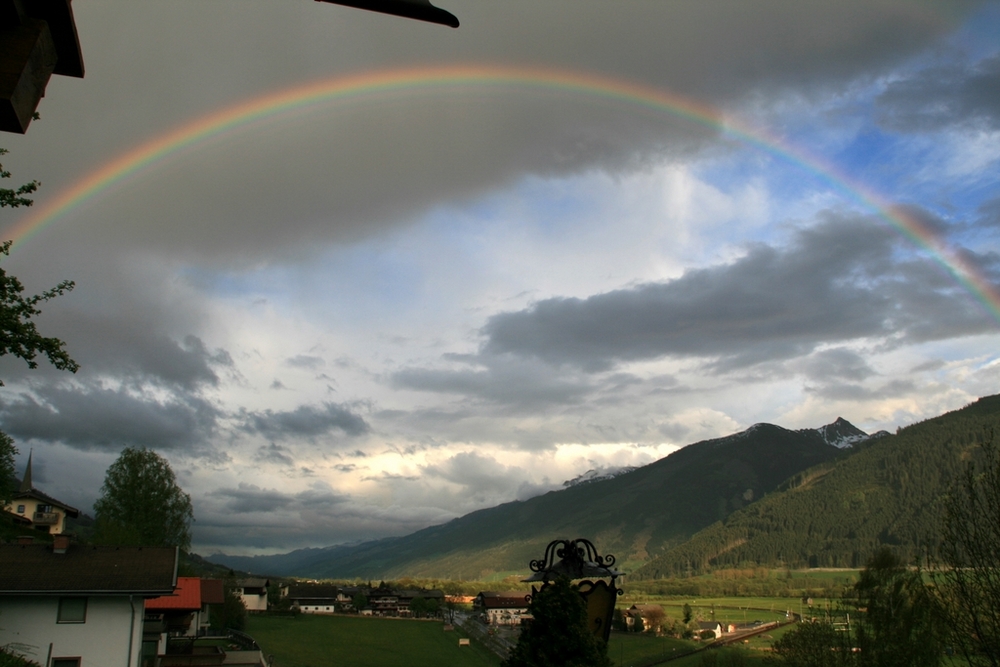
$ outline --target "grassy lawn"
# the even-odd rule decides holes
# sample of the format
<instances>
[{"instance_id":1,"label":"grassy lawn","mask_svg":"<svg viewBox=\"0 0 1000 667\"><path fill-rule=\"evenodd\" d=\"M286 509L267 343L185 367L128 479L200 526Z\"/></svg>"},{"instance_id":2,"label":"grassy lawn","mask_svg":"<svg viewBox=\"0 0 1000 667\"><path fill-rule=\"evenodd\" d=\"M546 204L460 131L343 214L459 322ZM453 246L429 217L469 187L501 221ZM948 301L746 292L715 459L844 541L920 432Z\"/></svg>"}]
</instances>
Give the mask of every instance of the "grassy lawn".
<instances>
[{"instance_id":1,"label":"grassy lawn","mask_svg":"<svg viewBox=\"0 0 1000 667\"><path fill-rule=\"evenodd\" d=\"M481 646L458 647L458 638L466 636L459 631L444 632L441 623L395 619L308 615L304 614L296 618L252 615L248 618L247 631L261 646L266 656L274 655L275 667L437 667L448 664L457 667L496 667L500 659Z\"/></svg>"},{"instance_id":2,"label":"grassy lawn","mask_svg":"<svg viewBox=\"0 0 1000 667\"><path fill-rule=\"evenodd\" d=\"M691 651L698 647L697 643L666 637L656 637L651 634L637 633L613 632L610 638L608 648L608 655L614 665L624 667L648 664L658 658L665 658Z\"/></svg>"}]
</instances>

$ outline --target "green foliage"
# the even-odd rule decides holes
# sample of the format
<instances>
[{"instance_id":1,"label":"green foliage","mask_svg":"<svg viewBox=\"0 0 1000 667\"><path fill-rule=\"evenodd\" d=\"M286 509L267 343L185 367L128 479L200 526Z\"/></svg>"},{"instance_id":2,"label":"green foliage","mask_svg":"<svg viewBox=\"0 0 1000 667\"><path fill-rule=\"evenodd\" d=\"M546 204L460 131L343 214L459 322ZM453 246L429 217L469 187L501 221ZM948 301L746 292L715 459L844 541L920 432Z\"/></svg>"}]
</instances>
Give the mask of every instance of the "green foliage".
<instances>
[{"instance_id":1,"label":"green foliage","mask_svg":"<svg viewBox=\"0 0 1000 667\"><path fill-rule=\"evenodd\" d=\"M231 629L241 631L245 630L247 621L247 611L241 598L234 593L232 581L227 581L224 587L224 602L220 605L213 605L210 611L210 622L213 628L220 631Z\"/></svg>"},{"instance_id":2,"label":"green foliage","mask_svg":"<svg viewBox=\"0 0 1000 667\"><path fill-rule=\"evenodd\" d=\"M892 667L936 667L941 664L944 647L943 639L947 628L942 609L934 592L924 581L920 570L907 569L891 550L883 547L869 562L856 585L857 609L865 611L856 615L855 641L859 649L858 664L863 666Z\"/></svg>"},{"instance_id":3,"label":"green foliage","mask_svg":"<svg viewBox=\"0 0 1000 667\"><path fill-rule=\"evenodd\" d=\"M849 635L844 632L839 632L829 623L801 623L795 630L784 635L773 644L774 662L789 667L835 667L854 664Z\"/></svg>"},{"instance_id":4,"label":"green foliage","mask_svg":"<svg viewBox=\"0 0 1000 667\"><path fill-rule=\"evenodd\" d=\"M75 373L80 367L64 349L65 343L58 338L41 336L31 318L40 314L39 304L72 290L76 284L71 281L63 281L55 287L40 294L27 297L23 296L24 287L17 278L0 269L0 356L11 354L24 360L31 369L35 369L38 365L36 358L39 353L45 355L53 366L60 370L67 370ZM0 245L0 254L8 256L12 241L6 241Z\"/></svg>"},{"instance_id":5,"label":"green foliage","mask_svg":"<svg viewBox=\"0 0 1000 667\"><path fill-rule=\"evenodd\" d=\"M685 603L683 606L683 615L682 619L684 624L689 624L692 620L692 609L689 604Z\"/></svg>"},{"instance_id":6,"label":"green foliage","mask_svg":"<svg viewBox=\"0 0 1000 667\"><path fill-rule=\"evenodd\" d=\"M0 508L10 501L15 488L15 463L14 458L18 451L14 444L13 438L0 431Z\"/></svg>"},{"instance_id":7,"label":"green foliage","mask_svg":"<svg viewBox=\"0 0 1000 667\"><path fill-rule=\"evenodd\" d=\"M942 663L947 625L934 589L926 584L920 570L907 568L891 550L883 548L871 559L860 577L847 607L835 610L822 622L801 623L794 631L787 633L772 646L778 662L789 667L832 667L842 665L858 667L937 667Z\"/></svg>"},{"instance_id":8,"label":"green foliage","mask_svg":"<svg viewBox=\"0 0 1000 667\"><path fill-rule=\"evenodd\" d=\"M678 576L723 567L767 566L860 568L881 546L889 546L908 562L915 562L940 543L941 498L947 495L952 483L965 469L965 458L982 442L984 430L1000 425L1000 396L985 397L965 408L902 429L895 435L877 438L849 451L845 458L803 472L785 488L735 512L632 573L634 579Z\"/></svg>"},{"instance_id":9,"label":"green foliage","mask_svg":"<svg viewBox=\"0 0 1000 667\"><path fill-rule=\"evenodd\" d=\"M29 660L9 650L5 646L0 646L0 667L39 667L38 663Z\"/></svg>"},{"instance_id":10,"label":"green foliage","mask_svg":"<svg viewBox=\"0 0 1000 667\"><path fill-rule=\"evenodd\" d=\"M34 201L23 196L36 191L40 184L36 179L30 182L22 185L15 189L0 188L0 207L7 207L16 208L22 206L31 206ZM11 178L11 172L4 170L2 165L0 165L0 178ZM0 155L4 155L9 152L5 149L0 147Z\"/></svg>"},{"instance_id":11,"label":"green foliage","mask_svg":"<svg viewBox=\"0 0 1000 667\"><path fill-rule=\"evenodd\" d=\"M997 575L997 558L1000 553L1000 454L991 432L979 449L970 451L970 460L945 503L945 524L943 533L942 558L947 567L939 574L938 580L952 624L954 641L971 666L1000 665L1000 580Z\"/></svg>"},{"instance_id":12,"label":"green foliage","mask_svg":"<svg viewBox=\"0 0 1000 667\"><path fill-rule=\"evenodd\" d=\"M362 593L357 593L352 600L352 605L355 610L359 612L363 609L368 605L368 598Z\"/></svg>"},{"instance_id":13,"label":"green foliage","mask_svg":"<svg viewBox=\"0 0 1000 667\"><path fill-rule=\"evenodd\" d=\"M522 630L517 644L503 665L507 667L611 667L606 644L592 633L588 627L585 603L577 588L567 579L561 578L545 586L533 596L528 608L534 619Z\"/></svg>"},{"instance_id":14,"label":"green foliage","mask_svg":"<svg viewBox=\"0 0 1000 667\"><path fill-rule=\"evenodd\" d=\"M126 447L118 458L108 469L99 499L95 503L95 544L130 546L178 546L186 550L190 545L190 522L194 519L190 497L177 485L174 474L166 460L155 452L144 448Z\"/></svg>"}]
</instances>

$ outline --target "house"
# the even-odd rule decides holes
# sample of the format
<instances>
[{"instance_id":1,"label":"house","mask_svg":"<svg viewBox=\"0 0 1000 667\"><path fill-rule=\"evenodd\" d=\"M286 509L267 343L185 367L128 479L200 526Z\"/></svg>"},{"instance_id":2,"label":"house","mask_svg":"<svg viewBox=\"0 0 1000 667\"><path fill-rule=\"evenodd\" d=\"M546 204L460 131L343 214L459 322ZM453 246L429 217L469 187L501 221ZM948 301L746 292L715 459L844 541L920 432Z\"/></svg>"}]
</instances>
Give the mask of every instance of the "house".
<instances>
[{"instance_id":1,"label":"house","mask_svg":"<svg viewBox=\"0 0 1000 667\"><path fill-rule=\"evenodd\" d=\"M723 635L724 629L722 623L717 621L703 621L698 623L699 634L702 634L706 632L710 632L714 635L714 639L720 639Z\"/></svg>"},{"instance_id":2,"label":"house","mask_svg":"<svg viewBox=\"0 0 1000 667\"><path fill-rule=\"evenodd\" d=\"M371 589L368 598L368 605L371 609L374 616L394 616L398 615L399 603L399 597L397 592L382 582L378 587Z\"/></svg>"},{"instance_id":3,"label":"house","mask_svg":"<svg viewBox=\"0 0 1000 667\"><path fill-rule=\"evenodd\" d=\"M33 527L42 532L55 535L65 533L65 520L67 516L74 518L79 516L80 511L33 488L31 468L31 456L30 453L23 478L18 491L13 496L11 501L5 508L7 512L19 517L21 525L26 521Z\"/></svg>"},{"instance_id":4,"label":"house","mask_svg":"<svg viewBox=\"0 0 1000 667\"><path fill-rule=\"evenodd\" d=\"M270 584L269 580L262 578L246 578L235 581L234 589L233 593L241 598L247 611L251 612L266 611L267 607L268 588Z\"/></svg>"},{"instance_id":5,"label":"house","mask_svg":"<svg viewBox=\"0 0 1000 667\"><path fill-rule=\"evenodd\" d=\"M0 546L0 645L7 645L23 656L48 667L140 667L143 647L144 599L172 593L176 585L178 550L172 547L95 547L70 544L68 536L58 535L51 544L20 543Z\"/></svg>"},{"instance_id":6,"label":"house","mask_svg":"<svg viewBox=\"0 0 1000 667\"><path fill-rule=\"evenodd\" d=\"M528 615L528 600L529 593L521 592L503 592L485 591L480 593L473 599L473 610L478 613L489 625L520 625L522 619Z\"/></svg>"},{"instance_id":7,"label":"house","mask_svg":"<svg viewBox=\"0 0 1000 667\"><path fill-rule=\"evenodd\" d=\"M659 631L659 625L662 624L664 617L664 612L661 605L649 604L635 604L623 612L623 616L625 620L627 627L631 629L635 626L637 619L643 619L643 630Z\"/></svg>"},{"instance_id":8,"label":"house","mask_svg":"<svg viewBox=\"0 0 1000 667\"><path fill-rule=\"evenodd\" d=\"M334 613L339 605L350 603L349 599L340 600L343 596L343 591L339 586L319 584L297 584L289 587L287 596L293 609L298 609L301 613L318 614Z\"/></svg>"},{"instance_id":9,"label":"house","mask_svg":"<svg viewBox=\"0 0 1000 667\"><path fill-rule=\"evenodd\" d=\"M210 625L209 612L209 605L224 603L223 582L217 579L202 579L198 577L178 577L177 585L172 594L145 600L145 615L146 629L143 641L158 640L160 654L166 650L166 636L179 636L196 637L206 633Z\"/></svg>"}]
</instances>

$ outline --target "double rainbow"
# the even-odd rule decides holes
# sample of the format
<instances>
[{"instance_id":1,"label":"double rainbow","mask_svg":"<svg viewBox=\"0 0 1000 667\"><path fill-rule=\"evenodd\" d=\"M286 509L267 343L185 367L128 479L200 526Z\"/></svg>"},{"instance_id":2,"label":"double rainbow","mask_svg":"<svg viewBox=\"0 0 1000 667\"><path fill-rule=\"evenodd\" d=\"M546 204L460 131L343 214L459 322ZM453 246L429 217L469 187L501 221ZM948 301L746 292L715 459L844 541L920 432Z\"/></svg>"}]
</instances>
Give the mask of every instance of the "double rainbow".
<instances>
[{"instance_id":1,"label":"double rainbow","mask_svg":"<svg viewBox=\"0 0 1000 667\"><path fill-rule=\"evenodd\" d=\"M720 130L726 134L797 165L819 176L843 195L870 210L932 255L1000 323L1000 291L913 215L886 202L872 190L848 177L831 165L792 146L777 137L724 116L710 106L655 88L581 72L538 68L486 66L453 66L385 70L323 80L258 97L197 119L128 151L80 180L4 233L3 238L22 243L78 206L93 199L113 185L149 167L172 154L255 121L315 105L346 102L383 93L401 94L434 89L476 88L522 88L565 93L608 100L682 118Z\"/></svg>"}]
</instances>

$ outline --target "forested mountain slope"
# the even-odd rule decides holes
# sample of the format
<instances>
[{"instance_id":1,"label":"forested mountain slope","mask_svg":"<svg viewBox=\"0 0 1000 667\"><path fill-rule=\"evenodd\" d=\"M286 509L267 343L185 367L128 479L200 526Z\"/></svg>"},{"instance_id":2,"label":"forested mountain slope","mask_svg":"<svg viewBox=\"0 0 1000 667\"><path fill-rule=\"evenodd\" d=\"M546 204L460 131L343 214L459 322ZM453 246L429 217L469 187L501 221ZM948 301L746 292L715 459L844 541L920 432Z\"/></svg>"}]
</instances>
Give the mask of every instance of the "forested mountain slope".
<instances>
[{"instance_id":1,"label":"forested mountain slope","mask_svg":"<svg viewBox=\"0 0 1000 667\"><path fill-rule=\"evenodd\" d=\"M821 465L794 476L782 489L697 533L690 541L673 547L634 573L635 578L653 578L740 564L783 565L794 567L860 567L882 545L894 546L904 558L913 560L935 546L941 522L941 502L955 477L978 450L977 445L995 429L1000 434L1000 396L988 396L960 410L904 428L894 435L870 440L857 446L853 454L833 464Z\"/></svg>"},{"instance_id":2,"label":"forested mountain slope","mask_svg":"<svg viewBox=\"0 0 1000 667\"><path fill-rule=\"evenodd\" d=\"M864 434L842 420L824 429L793 431L762 423L736 435L692 444L656 462L622 475L551 492L522 502L513 502L476 512L408 535L354 546L304 550L279 556L242 558L214 555L209 559L238 569L270 574L341 578L419 577L482 578L498 573L526 572L529 560L541 557L548 542L558 538L588 537L605 553L613 553L628 570L638 566L663 550L687 540L692 534L775 489L792 474L848 454L828 442L828 434L836 434L839 443L846 433L862 438Z\"/></svg>"}]
</instances>

